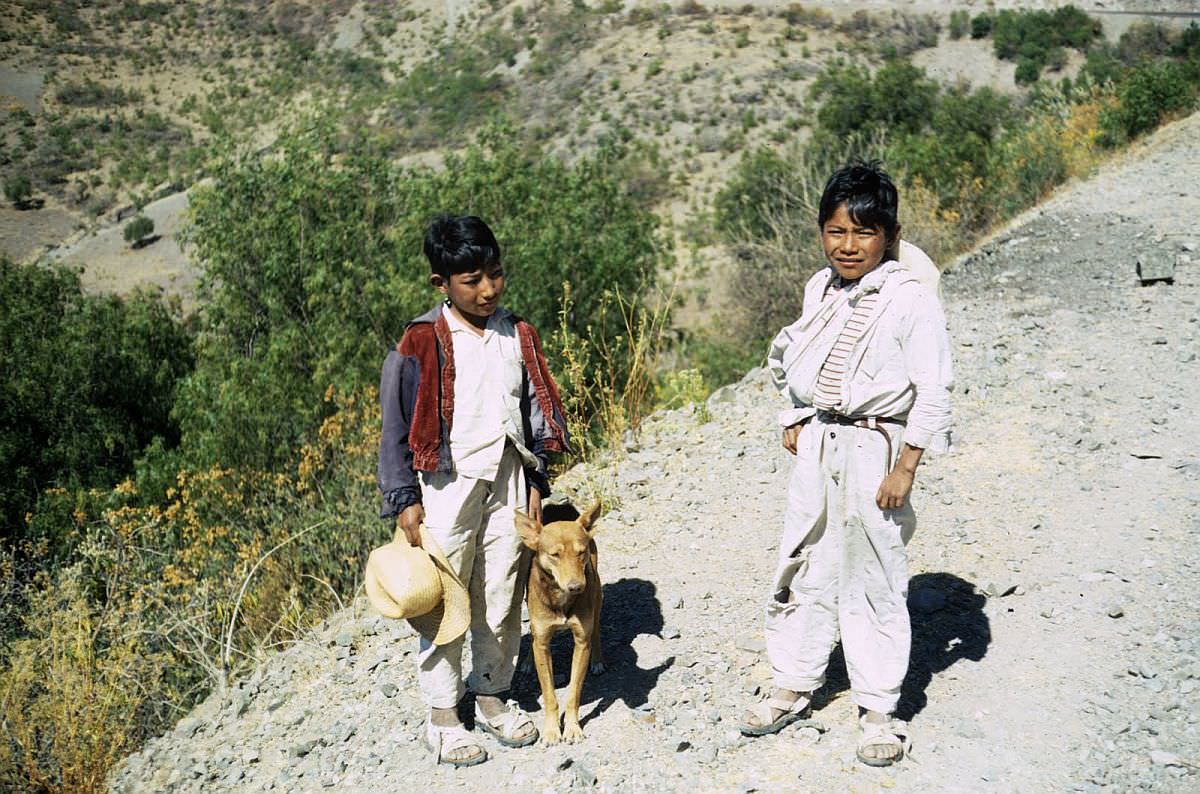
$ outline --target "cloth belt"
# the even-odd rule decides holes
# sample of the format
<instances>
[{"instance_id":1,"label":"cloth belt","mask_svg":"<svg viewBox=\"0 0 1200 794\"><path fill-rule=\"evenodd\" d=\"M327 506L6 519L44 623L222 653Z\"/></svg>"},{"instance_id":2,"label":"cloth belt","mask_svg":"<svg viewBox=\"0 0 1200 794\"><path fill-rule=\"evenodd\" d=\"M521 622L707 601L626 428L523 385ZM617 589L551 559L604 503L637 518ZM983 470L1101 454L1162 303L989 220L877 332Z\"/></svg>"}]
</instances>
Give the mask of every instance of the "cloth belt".
<instances>
[{"instance_id":1,"label":"cloth belt","mask_svg":"<svg viewBox=\"0 0 1200 794\"><path fill-rule=\"evenodd\" d=\"M903 428L906 423L897 419L886 417L850 417L825 410L818 410L816 417L823 422L846 426L852 426L875 431L882 435L885 440L887 451L884 463L884 476L889 475L892 467L892 436L880 425L885 424L892 424Z\"/></svg>"}]
</instances>

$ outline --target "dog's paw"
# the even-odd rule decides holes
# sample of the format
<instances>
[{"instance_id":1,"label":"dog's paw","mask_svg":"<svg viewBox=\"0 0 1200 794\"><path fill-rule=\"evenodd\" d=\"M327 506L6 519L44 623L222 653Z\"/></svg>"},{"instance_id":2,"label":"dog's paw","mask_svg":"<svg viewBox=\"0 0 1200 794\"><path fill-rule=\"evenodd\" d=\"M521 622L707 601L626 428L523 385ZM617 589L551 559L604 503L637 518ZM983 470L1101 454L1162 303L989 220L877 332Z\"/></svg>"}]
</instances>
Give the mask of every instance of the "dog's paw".
<instances>
[{"instance_id":1,"label":"dog's paw","mask_svg":"<svg viewBox=\"0 0 1200 794\"><path fill-rule=\"evenodd\" d=\"M563 740L568 743L573 743L582 740L583 736L583 731L578 722L566 724L563 731Z\"/></svg>"},{"instance_id":2,"label":"dog's paw","mask_svg":"<svg viewBox=\"0 0 1200 794\"><path fill-rule=\"evenodd\" d=\"M607 669L606 664L602 661L591 662L589 666L589 673L593 675L599 675L604 673Z\"/></svg>"},{"instance_id":3,"label":"dog's paw","mask_svg":"<svg viewBox=\"0 0 1200 794\"><path fill-rule=\"evenodd\" d=\"M562 736L556 719L553 723L547 721L544 725L541 734L541 742L548 745L558 744L561 740Z\"/></svg>"}]
</instances>

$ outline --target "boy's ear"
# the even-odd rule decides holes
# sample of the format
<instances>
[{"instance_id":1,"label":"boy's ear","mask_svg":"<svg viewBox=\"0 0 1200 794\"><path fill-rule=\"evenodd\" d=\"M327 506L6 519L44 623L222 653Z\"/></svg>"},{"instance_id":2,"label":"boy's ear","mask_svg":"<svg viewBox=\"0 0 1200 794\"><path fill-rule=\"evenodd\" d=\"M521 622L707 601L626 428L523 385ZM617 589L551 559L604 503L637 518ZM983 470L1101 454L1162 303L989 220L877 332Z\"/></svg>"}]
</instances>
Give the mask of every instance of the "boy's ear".
<instances>
[{"instance_id":1,"label":"boy's ear","mask_svg":"<svg viewBox=\"0 0 1200 794\"><path fill-rule=\"evenodd\" d=\"M542 525L519 510L514 512L514 524L524 545L530 549L536 551L538 547L539 540L542 529Z\"/></svg>"},{"instance_id":2,"label":"boy's ear","mask_svg":"<svg viewBox=\"0 0 1200 794\"><path fill-rule=\"evenodd\" d=\"M436 289L444 293L447 291L449 284L447 279L443 276L437 273L432 273L430 276L430 284Z\"/></svg>"},{"instance_id":3,"label":"boy's ear","mask_svg":"<svg viewBox=\"0 0 1200 794\"><path fill-rule=\"evenodd\" d=\"M598 498L594 503L581 514L578 520L584 530L590 533L593 525L599 516L601 511L601 502Z\"/></svg>"}]
</instances>

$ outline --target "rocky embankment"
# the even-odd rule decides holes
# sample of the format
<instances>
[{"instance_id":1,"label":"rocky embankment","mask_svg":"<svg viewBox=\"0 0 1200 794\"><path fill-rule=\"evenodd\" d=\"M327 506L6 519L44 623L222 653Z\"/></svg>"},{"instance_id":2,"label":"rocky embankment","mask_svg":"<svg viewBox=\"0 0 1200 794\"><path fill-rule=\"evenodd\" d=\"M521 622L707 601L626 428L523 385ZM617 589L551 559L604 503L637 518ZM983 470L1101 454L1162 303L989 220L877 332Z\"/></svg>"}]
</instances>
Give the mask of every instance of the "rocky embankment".
<instances>
[{"instance_id":1,"label":"rocky embankment","mask_svg":"<svg viewBox=\"0 0 1200 794\"><path fill-rule=\"evenodd\" d=\"M413 639L406 625L371 616L362 601L266 664L231 694L211 699L115 772L112 789L127 792L471 790L744 791L908 790L993 791L1180 791L1200 788L1200 642L1195 605L1200 602L1200 427L1200 256L1198 116L1165 128L1149 144L1031 212L948 272L943 284L957 361L957 450L922 464L914 497L920 524L910 550L914 654L901 708L916 735L912 757L894 769L870 769L854 761L854 711L838 657L812 719L770 738L744 740L733 726L739 711L770 678L762 641L762 607L780 526L789 461L772 422L778 401L761 370L713 395L707 408L655 415L638 441L620 454L568 472L557 487L579 498L597 487L619 502L600 523L601 574L605 583L604 646L610 670L586 682L585 740L578 745L505 750L489 739L490 762L467 770L436 769L416 738L424 715L413 684ZM1177 262L1174 285L1140 287L1133 271L1136 259ZM538 711L536 680L520 676L516 696L529 711ZM559 671L566 670L567 640L555 645Z\"/></svg>"}]
</instances>

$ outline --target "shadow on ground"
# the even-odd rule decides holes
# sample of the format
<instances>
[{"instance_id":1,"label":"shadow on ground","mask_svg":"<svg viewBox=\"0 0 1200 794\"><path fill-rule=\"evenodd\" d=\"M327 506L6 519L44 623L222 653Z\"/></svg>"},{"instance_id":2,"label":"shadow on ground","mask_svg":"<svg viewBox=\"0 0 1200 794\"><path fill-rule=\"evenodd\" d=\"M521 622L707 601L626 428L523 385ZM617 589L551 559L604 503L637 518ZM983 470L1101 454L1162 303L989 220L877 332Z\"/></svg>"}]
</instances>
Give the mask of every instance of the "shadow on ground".
<instances>
[{"instance_id":1,"label":"shadow on ground","mask_svg":"<svg viewBox=\"0 0 1200 794\"><path fill-rule=\"evenodd\" d=\"M926 691L934 676L946 670L961 660L980 661L985 655L991 640L989 620L984 612L985 597L977 592L974 584L950 573L939 572L916 575L909 582L909 609L912 628L912 646L908 673L902 685L901 697L896 716L904 720L910 720L927 706ZM821 708L840 693L850 689L842 650L839 644L831 657L825 686L815 694L815 707Z\"/></svg>"}]
</instances>

